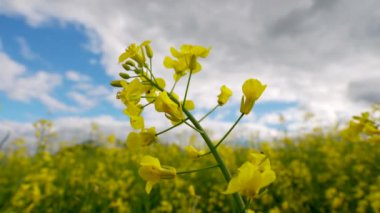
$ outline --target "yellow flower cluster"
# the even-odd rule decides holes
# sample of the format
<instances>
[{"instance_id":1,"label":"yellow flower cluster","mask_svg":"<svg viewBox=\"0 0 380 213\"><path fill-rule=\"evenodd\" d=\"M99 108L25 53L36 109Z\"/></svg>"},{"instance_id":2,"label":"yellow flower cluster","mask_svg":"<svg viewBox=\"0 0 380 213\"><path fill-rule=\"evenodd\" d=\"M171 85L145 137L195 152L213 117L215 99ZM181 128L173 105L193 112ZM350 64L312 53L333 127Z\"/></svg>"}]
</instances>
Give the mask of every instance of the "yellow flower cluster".
<instances>
[{"instance_id":1,"label":"yellow flower cluster","mask_svg":"<svg viewBox=\"0 0 380 213\"><path fill-rule=\"evenodd\" d=\"M242 88L244 96L242 98L240 110L241 115L217 144L213 144L209 136L200 123L218 107L225 105L233 94L232 90L224 85L220 88L220 93L217 99L217 105L200 119L196 119L190 111L195 108L194 102L188 99L187 95L192 75L201 71L202 67L198 60L200 58L206 58L209 54L211 48L206 48L202 46L186 44L182 45L178 51L174 46L170 50L172 56L165 57L163 64L166 68L174 70L174 85L170 91L165 90L166 83L163 79L155 77L152 68L153 51L150 45L150 41L145 41L139 45L132 44L120 55L119 60L125 70L133 74L120 73L121 80L112 81L110 85L121 88L116 97L126 106L124 113L129 116L131 126L140 132L130 132L127 138L127 146L133 150L137 147L148 146L157 141L157 136L184 123L197 132L204 140L209 149L209 153L204 150L199 151L192 146L185 147L188 155L193 158L200 158L209 154L213 156L218 165L178 172L172 167L162 167L158 159L148 155L142 158L139 173L142 178L147 181L145 192L150 193L153 187L160 179L173 179L178 175L193 173L215 168L219 168L225 180L229 181L231 177L227 166L221 157L217 148L230 133L243 116L250 113L256 101L260 98L266 87L258 79L249 79L245 81ZM239 175L231 180L226 193L233 193L237 192L254 199L261 189L275 180L275 173L269 168L261 171L262 165L248 162L241 167ZM163 113L173 126L157 133L154 127L146 128L143 116L143 110L151 104L154 105L155 112ZM182 100L174 91L175 87L179 80L188 74L187 86ZM238 210L243 211L246 205L240 194L234 194L233 198Z\"/></svg>"},{"instance_id":2,"label":"yellow flower cluster","mask_svg":"<svg viewBox=\"0 0 380 213\"><path fill-rule=\"evenodd\" d=\"M269 159L264 155L260 153L251 153L252 160L244 163L239 169L239 173L236 177L232 178L228 185L227 190L223 193L229 194L239 192L244 195L252 199L254 199L258 196L261 189L267 186L273 182L276 178L275 172L271 169Z\"/></svg>"}]
</instances>

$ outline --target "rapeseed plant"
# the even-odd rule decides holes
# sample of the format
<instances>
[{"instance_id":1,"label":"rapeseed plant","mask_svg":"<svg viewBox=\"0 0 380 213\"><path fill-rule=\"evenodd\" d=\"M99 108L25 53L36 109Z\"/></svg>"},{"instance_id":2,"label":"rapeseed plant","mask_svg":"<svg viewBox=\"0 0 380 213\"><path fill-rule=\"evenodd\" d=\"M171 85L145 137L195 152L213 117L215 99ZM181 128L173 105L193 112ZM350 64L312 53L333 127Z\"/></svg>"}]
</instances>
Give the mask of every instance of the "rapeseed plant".
<instances>
[{"instance_id":1,"label":"rapeseed plant","mask_svg":"<svg viewBox=\"0 0 380 213\"><path fill-rule=\"evenodd\" d=\"M126 106L125 113L130 119L131 126L135 129L142 129L139 135L133 132L127 137L127 143L134 147L138 142L144 146L149 145L156 141L155 137L172 129L180 125L185 124L200 134L209 149L208 152L197 150L192 146L185 148L191 157L200 158L209 154L213 156L217 164L203 168L180 172L176 173L179 175L197 172L218 167L221 171L226 182L229 182L229 188L226 192L233 192L235 207L238 212L243 212L247 207L239 192L251 198L255 197L259 190L273 182L275 176L273 170L265 170L261 178L262 171L255 172L260 166L247 162L241 169L241 174L250 174L248 182L242 183L246 185L239 188L230 189L231 184L235 185L236 180L241 180L241 178L232 178L229 169L217 149L227 137L244 115L249 114L255 103L260 98L266 87L258 79L249 79L242 85L243 95L240 109L241 115L217 144L213 144L209 136L200 123L219 106L223 106L229 99L232 95L232 91L228 87L224 85L220 88L221 92L217 98L217 105L200 119L196 119L190 111L194 109L195 105L187 96L190 85L192 75L202 71L202 66L197 59L202 58L206 58L209 54L211 49L201 46L186 44L182 45L179 50L173 47L169 49L173 57L169 56L165 57L163 64L166 68L174 70L173 78L175 82L170 91L165 90L166 83L163 79L155 77L152 68L153 51L150 45L151 41L144 41L141 45L132 44L119 56L119 61L127 72L134 72L134 76L125 73L120 73L121 80L112 81L111 85L115 87L120 87L123 89L117 93L117 97ZM143 118L142 113L150 104L154 104L154 109L158 112L164 113L165 117L170 120L173 126L154 135L155 131L146 131ZM146 160L150 159L150 166L143 166L140 170L140 174L147 182L146 191L149 193L156 182L160 179L162 170L159 163L158 159L150 157L144 157L141 164L147 165ZM185 93L183 98L173 92L180 78L188 75ZM253 181L257 186L253 189L248 189L255 192L244 193L247 191L242 189ZM141 103L141 99L146 99L146 104ZM248 172L254 172L253 176ZM175 174L169 177L174 178ZM149 57L149 63L146 62Z\"/></svg>"}]
</instances>

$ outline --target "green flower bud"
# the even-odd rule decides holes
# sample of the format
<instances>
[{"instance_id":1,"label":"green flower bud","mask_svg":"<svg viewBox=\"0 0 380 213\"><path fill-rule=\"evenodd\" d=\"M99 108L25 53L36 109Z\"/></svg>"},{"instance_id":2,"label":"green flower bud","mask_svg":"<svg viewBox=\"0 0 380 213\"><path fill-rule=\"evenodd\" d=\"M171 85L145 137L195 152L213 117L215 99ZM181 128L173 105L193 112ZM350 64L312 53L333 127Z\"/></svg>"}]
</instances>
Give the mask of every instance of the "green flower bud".
<instances>
[{"instance_id":1,"label":"green flower bud","mask_svg":"<svg viewBox=\"0 0 380 213\"><path fill-rule=\"evenodd\" d=\"M138 75L142 73L142 70L140 69L135 69L134 72Z\"/></svg>"},{"instance_id":2,"label":"green flower bud","mask_svg":"<svg viewBox=\"0 0 380 213\"><path fill-rule=\"evenodd\" d=\"M145 46L145 49L148 57L151 58L153 57L153 51L150 45L149 44Z\"/></svg>"},{"instance_id":3,"label":"green flower bud","mask_svg":"<svg viewBox=\"0 0 380 213\"><path fill-rule=\"evenodd\" d=\"M130 66L135 67L136 66L134 62L130 60L128 60L128 62L127 60L125 64Z\"/></svg>"},{"instance_id":4,"label":"green flower bud","mask_svg":"<svg viewBox=\"0 0 380 213\"><path fill-rule=\"evenodd\" d=\"M120 80L115 80L111 81L110 85L114 87L122 87L121 82L120 84Z\"/></svg>"},{"instance_id":5,"label":"green flower bud","mask_svg":"<svg viewBox=\"0 0 380 213\"><path fill-rule=\"evenodd\" d=\"M130 77L128 74L124 73L119 73L119 76L124 79L129 79Z\"/></svg>"},{"instance_id":6,"label":"green flower bud","mask_svg":"<svg viewBox=\"0 0 380 213\"><path fill-rule=\"evenodd\" d=\"M126 64L122 64L123 68L127 71L130 71L131 69L131 67L130 66Z\"/></svg>"}]
</instances>

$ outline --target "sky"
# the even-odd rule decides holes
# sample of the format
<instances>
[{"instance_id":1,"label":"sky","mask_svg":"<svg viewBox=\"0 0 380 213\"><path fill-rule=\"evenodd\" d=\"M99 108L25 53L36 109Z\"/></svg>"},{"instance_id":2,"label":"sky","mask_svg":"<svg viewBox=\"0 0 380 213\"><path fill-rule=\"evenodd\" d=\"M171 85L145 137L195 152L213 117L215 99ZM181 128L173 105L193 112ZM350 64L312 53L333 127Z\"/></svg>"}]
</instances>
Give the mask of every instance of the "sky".
<instances>
[{"instance_id":1,"label":"sky","mask_svg":"<svg viewBox=\"0 0 380 213\"><path fill-rule=\"evenodd\" d=\"M351 116L365 110L380 100L380 9L380 2L376 0L357 1L353 0L276 0L216 1L177 1L81 0L52 1L46 0L0 0L0 137L10 131L12 138L20 136L33 137L33 122L44 117L54 121L56 130L67 138L74 137L85 139L93 122L98 123L103 132L115 134L124 139L131 129L128 118L122 113L123 107L116 99L116 90L109 86L110 81L118 78L118 73L123 70L116 60L129 44L151 39L155 55L153 63L156 75L166 78L168 86L172 84L172 71L164 68L162 64L163 58L169 54L170 47L178 47L182 44L195 44L212 48L209 57L201 60L203 70L193 76L189 96L196 104L195 115L200 117L215 105L220 86L224 84L231 88L234 94L229 103L215 112L204 124L217 137L230 127L239 114L239 107L242 94L241 87L246 78L256 78L268 85L261 99L257 102L253 112L239 124L235 134L240 137L250 137L257 134L272 137L278 136L285 128L293 132L318 126L327 126L346 121ZM156 126L159 131L171 125L163 115L155 113L153 109L144 114L148 126ZM183 94L185 86L184 80L176 89L177 94ZM305 116L307 112L314 113L313 117L305 124ZM279 114L284 116L286 125L279 123ZM186 129L181 127L175 134Z\"/></svg>"}]
</instances>

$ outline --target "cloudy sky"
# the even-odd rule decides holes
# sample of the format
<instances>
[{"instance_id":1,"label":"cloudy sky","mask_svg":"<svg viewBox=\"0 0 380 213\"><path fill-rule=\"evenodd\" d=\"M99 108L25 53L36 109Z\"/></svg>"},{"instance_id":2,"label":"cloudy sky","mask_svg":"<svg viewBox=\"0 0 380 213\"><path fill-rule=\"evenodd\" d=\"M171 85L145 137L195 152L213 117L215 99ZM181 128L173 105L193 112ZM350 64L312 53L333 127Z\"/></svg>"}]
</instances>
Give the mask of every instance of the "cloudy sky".
<instances>
[{"instance_id":1,"label":"cloudy sky","mask_svg":"<svg viewBox=\"0 0 380 213\"><path fill-rule=\"evenodd\" d=\"M345 120L355 113L368 109L371 104L380 101L380 0L293 0L199 1L139 1L117 0L113 1L81 0L50 1L46 0L0 0L0 137L8 131L14 135L31 135L32 129L31 123L41 118L54 120L59 131L74 134L81 134L89 129L91 122L96 122L106 131L124 137L130 129L128 119L122 113L122 107L115 99L115 91L108 84L122 70L117 61L118 56L131 43L151 40L155 52L154 65L156 74L170 80L173 72L163 68L162 63L171 46L179 47L183 43L196 44L213 47L209 57L202 61L203 71L194 76L189 95L196 103L197 109L196 114L200 116L215 105L220 86L226 84L235 92L231 102L203 124L217 133L229 127L239 113L239 101L242 95L241 86L246 78L257 78L268 85L267 89L251 115L245 118L237 131L249 136L257 131L272 136L280 132L278 115L283 114L287 121L287 128L296 130L305 127L303 120L305 112L315 113L312 123L316 125L326 125ZM147 125L155 125L162 130L170 124L163 119L163 114L157 115L152 111L146 113ZM184 88L184 81L177 91L180 95ZM173 82L167 79L169 85Z\"/></svg>"}]
</instances>

